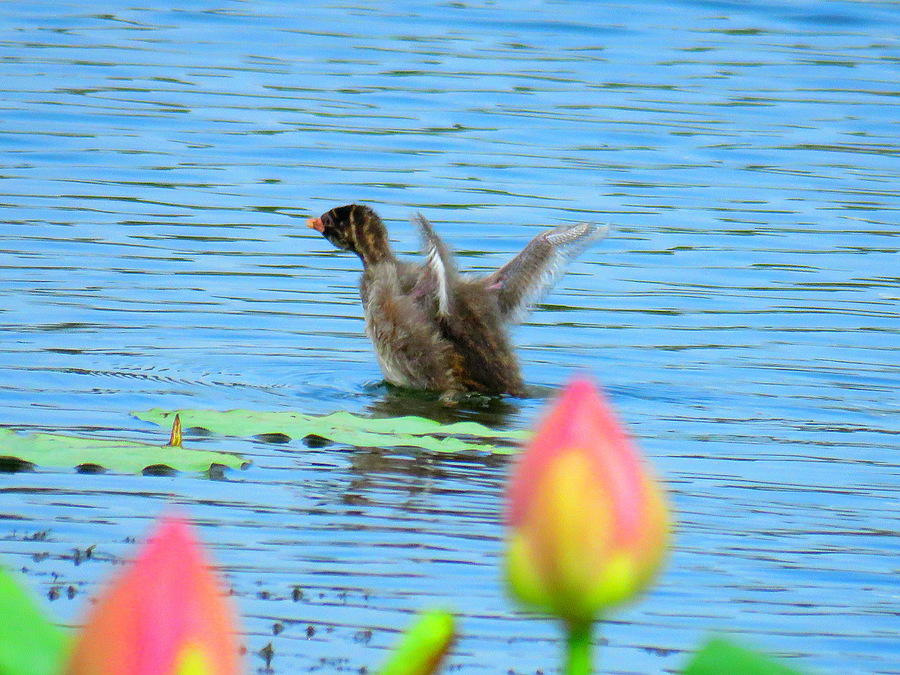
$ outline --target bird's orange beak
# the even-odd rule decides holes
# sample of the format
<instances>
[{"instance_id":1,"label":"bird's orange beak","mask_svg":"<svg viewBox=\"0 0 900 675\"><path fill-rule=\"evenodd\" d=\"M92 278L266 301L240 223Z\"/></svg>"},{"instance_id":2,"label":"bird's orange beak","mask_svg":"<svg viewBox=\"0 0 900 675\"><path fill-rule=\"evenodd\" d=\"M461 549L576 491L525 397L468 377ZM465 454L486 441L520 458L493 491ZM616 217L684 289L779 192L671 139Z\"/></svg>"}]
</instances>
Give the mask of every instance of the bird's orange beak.
<instances>
[{"instance_id":1,"label":"bird's orange beak","mask_svg":"<svg viewBox=\"0 0 900 675\"><path fill-rule=\"evenodd\" d=\"M307 226L321 233L325 232L324 231L324 226L320 218L309 218L307 221Z\"/></svg>"}]
</instances>

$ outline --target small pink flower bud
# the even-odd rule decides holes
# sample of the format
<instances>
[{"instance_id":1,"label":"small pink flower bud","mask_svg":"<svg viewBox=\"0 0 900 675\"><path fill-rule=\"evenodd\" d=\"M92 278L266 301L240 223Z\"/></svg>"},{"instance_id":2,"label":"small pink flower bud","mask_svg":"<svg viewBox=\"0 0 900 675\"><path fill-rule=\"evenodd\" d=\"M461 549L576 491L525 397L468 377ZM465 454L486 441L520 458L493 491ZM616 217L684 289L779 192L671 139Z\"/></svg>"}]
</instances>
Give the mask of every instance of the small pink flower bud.
<instances>
[{"instance_id":1,"label":"small pink flower bud","mask_svg":"<svg viewBox=\"0 0 900 675\"><path fill-rule=\"evenodd\" d=\"M103 590L84 627L78 632L65 675L237 675L240 671L235 615L223 592L216 574L209 566L191 527L181 519L170 517L162 520L154 534L141 548L135 560Z\"/></svg>"}]
</instances>

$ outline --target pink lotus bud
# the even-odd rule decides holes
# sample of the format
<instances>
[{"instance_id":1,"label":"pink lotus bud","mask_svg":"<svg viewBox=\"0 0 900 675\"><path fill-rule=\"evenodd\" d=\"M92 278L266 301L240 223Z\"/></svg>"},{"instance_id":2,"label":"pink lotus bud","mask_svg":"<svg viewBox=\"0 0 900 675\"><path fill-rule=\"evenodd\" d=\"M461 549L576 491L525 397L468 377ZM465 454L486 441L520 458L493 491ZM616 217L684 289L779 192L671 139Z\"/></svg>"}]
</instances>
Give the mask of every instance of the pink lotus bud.
<instances>
[{"instance_id":1,"label":"pink lotus bud","mask_svg":"<svg viewBox=\"0 0 900 675\"><path fill-rule=\"evenodd\" d=\"M163 518L152 537L141 548L136 559L102 592L96 604L89 613L87 623L77 634L73 651L66 670L67 675L233 675L240 672L236 625L232 608L224 595L216 574L209 566L190 526L178 517Z\"/></svg>"},{"instance_id":2,"label":"pink lotus bud","mask_svg":"<svg viewBox=\"0 0 900 675\"><path fill-rule=\"evenodd\" d=\"M507 578L511 590L523 602L559 616L571 624L588 624L604 609L634 596L650 582L661 563L668 539L668 514L660 487L648 473L635 448L592 381L582 376L571 381L551 408L517 463L508 487L506 518L508 527Z\"/></svg>"}]
</instances>

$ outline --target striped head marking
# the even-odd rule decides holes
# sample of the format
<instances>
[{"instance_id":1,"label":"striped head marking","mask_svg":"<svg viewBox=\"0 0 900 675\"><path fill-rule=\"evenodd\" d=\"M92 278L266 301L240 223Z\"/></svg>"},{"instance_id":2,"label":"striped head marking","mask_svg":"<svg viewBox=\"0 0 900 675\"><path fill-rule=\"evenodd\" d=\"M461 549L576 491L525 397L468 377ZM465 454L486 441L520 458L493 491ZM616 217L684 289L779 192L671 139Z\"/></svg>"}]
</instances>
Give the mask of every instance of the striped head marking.
<instances>
[{"instance_id":1,"label":"striped head marking","mask_svg":"<svg viewBox=\"0 0 900 675\"><path fill-rule=\"evenodd\" d=\"M318 231L337 248L355 253L366 263L376 262L391 254L384 226L379 216L367 206L354 204L333 208L318 218L311 218L306 222L309 227Z\"/></svg>"}]
</instances>

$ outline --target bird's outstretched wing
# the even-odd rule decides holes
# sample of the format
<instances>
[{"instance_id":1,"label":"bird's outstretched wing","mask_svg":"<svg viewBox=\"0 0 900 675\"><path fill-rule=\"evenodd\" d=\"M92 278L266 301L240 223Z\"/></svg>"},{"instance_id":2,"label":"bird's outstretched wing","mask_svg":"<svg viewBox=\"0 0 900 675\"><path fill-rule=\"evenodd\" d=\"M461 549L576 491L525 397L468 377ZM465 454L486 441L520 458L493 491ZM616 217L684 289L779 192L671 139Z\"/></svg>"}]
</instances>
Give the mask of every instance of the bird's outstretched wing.
<instances>
[{"instance_id":1,"label":"bird's outstretched wing","mask_svg":"<svg viewBox=\"0 0 900 675\"><path fill-rule=\"evenodd\" d=\"M574 225L562 225L539 234L513 259L483 280L486 289L497 293L502 319L506 324L519 324L525 320L535 305L544 297L563 274L568 263L592 243L606 237L610 228L585 222Z\"/></svg>"},{"instance_id":2,"label":"bird's outstretched wing","mask_svg":"<svg viewBox=\"0 0 900 675\"><path fill-rule=\"evenodd\" d=\"M422 232L423 242L423 251L426 258L423 273L415 289L415 293L431 295L437 298L437 310L439 315L445 316L449 314L453 300L451 291L458 275L451 251L435 232L429 221L422 214L417 214L413 219Z\"/></svg>"}]
</instances>

